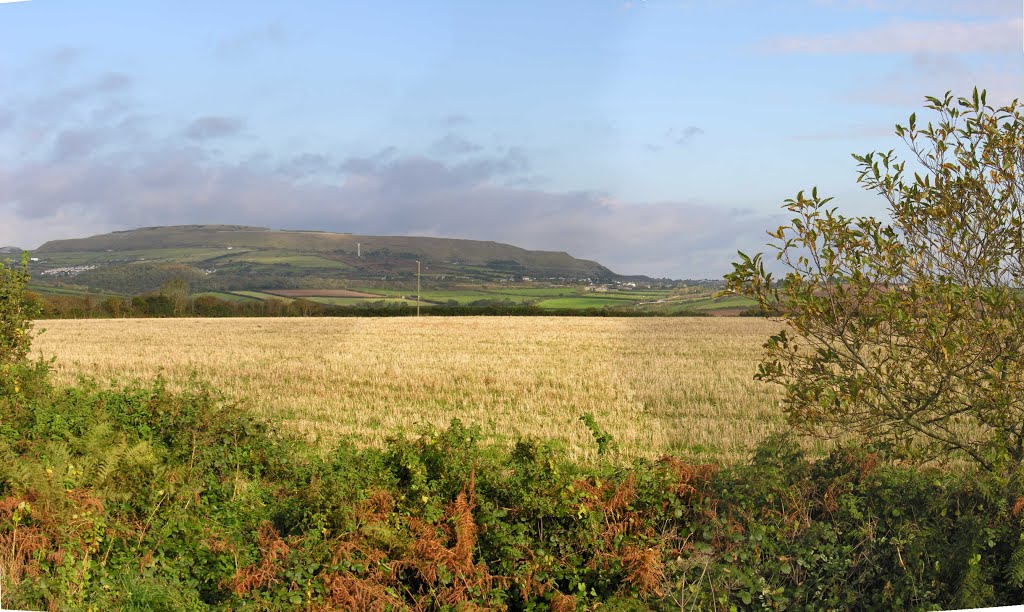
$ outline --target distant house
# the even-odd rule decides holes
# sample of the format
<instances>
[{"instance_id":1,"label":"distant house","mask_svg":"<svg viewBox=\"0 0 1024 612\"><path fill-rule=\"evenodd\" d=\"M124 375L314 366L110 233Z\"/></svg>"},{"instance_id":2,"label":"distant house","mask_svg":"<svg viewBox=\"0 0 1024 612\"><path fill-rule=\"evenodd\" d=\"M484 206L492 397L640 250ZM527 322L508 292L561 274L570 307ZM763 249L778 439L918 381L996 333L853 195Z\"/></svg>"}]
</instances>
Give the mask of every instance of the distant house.
<instances>
[{"instance_id":1,"label":"distant house","mask_svg":"<svg viewBox=\"0 0 1024 612\"><path fill-rule=\"evenodd\" d=\"M41 260L37 257L31 257L30 260L30 262L38 262Z\"/></svg>"}]
</instances>

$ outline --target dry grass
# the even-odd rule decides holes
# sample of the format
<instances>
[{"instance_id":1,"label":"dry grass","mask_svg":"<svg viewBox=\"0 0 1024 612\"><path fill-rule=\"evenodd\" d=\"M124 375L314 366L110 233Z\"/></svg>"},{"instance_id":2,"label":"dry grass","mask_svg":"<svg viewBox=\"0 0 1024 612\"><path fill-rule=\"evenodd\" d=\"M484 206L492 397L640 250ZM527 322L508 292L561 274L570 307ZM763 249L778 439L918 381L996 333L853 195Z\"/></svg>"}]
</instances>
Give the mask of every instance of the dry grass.
<instances>
[{"instance_id":1,"label":"dry grass","mask_svg":"<svg viewBox=\"0 0 1024 612\"><path fill-rule=\"evenodd\" d=\"M453 418L480 425L488 437L507 444L522 436L562 440L572 455L585 458L594 452L593 438L577 417L589 411L615 439L622 457L654 457L670 452L697 459L737 460L781 423L776 392L752 379L762 342L778 325L757 319L498 318L426 318L85 320L40 322L46 331L35 340L34 352L56 357L60 381L71 382L79 374L122 381L151 377L161 370L172 381L186 378L192 370L231 396L250 399L257 411L274 416L300 432L329 441L352 434L365 444L377 444L398 431L410 432L425 424L444 426Z\"/></svg>"}]
</instances>

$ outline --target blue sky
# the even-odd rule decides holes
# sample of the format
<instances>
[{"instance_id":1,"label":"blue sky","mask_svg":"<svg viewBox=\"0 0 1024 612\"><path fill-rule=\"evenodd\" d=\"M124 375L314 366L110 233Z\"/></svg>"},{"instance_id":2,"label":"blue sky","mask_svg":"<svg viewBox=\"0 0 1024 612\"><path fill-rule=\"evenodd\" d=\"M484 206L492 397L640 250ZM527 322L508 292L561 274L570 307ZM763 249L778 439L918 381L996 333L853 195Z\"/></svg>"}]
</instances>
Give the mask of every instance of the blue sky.
<instances>
[{"instance_id":1,"label":"blue sky","mask_svg":"<svg viewBox=\"0 0 1024 612\"><path fill-rule=\"evenodd\" d=\"M196 223L226 223L381 234L427 235L496 240L598 260L618 272L677 277L718 277L729 269L736 250L760 250L766 229L778 224L782 200L816 184L850 214L885 214L881 201L857 189L852 153L901 147L891 127L921 107L923 96L984 86L996 102L1024 96L1024 59L1020 0L802 0L768 2L739 0L519 0L515 2L251 2L143 2L32 0L0 4L0 243L32 248L48 240L143 226Z\"/></svg>"}]
</instances>

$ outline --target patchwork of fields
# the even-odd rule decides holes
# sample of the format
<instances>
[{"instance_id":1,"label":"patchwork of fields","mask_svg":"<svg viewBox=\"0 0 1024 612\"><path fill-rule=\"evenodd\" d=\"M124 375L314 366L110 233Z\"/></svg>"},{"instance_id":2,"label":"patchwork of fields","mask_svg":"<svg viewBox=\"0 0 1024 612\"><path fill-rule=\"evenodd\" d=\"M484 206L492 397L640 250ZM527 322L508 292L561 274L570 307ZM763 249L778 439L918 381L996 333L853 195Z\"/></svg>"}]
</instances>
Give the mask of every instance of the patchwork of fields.
<instances>
[{"instance_id":1,"label":"patchwork of fields","mask_svg":"<svg viewBox=\"0 0 1024 612\"><path fill-rule=\"evenodd\" d=\"M551 287L521 287L499 288L483 286L445 289L426 289L419 294L419 305L427 308L438 305L480 305L496 303L510 303L520 305L530 305L549 310L577 310L610 308L620 310L663 313L700 312L717 315L734 315L755 305L751 300L741 297L715 297L715 291L702 288L694 288L694 292L689 294L684 290L631 290L589 291L579 286ZM318 289L284 290L273 289L208 292L203 294L234 301L243 300L276 300L289 301L302 298L324 304L348 306L392 304L417 305L416 291L411 289L390 289L358 288L353 290L341 289Z\"/></svg>"},{"instance_id":2,"label":"patchwork of fields","mask_svg":"<svg viewBox=\"0 0 1024 612\"><path fill-rule=\"evenodd\" d=\"M42 296L86 299L157 295L170 280L184 281L193 297L209 297L241 303L306 300L337 307L377 309L403 306L503 308L526 305L548 311L589 310L670 315L687 314L737 315L755 305L748 299L717 295L723 284L709 280L675 281L619 276L594 261L580 260L561 252L531 251L497 243L434 238L357 236L350 234L280 231L238 226L183 226L144 228L81 239L50 242L37 249L28 268L34 279L31 289ZM280 303L266 308L277 313ZM62 313L72 310L65 302Z\"/></svg>"},{"instance_id":3,"label":"patchwork of fields","mask_svg":"<svg viewBox=\"0 0 1024 612\"><path fill-rule=\"evenodd\" d=\"M341 436L353 436L365 444L377 444L398 432L412 432L425 425L443 426L453 418L480 425L488 438L508 445L525 436L561 442L574 457L590 458L597 448L579 416L588 411L614 436L621 458L656 457L669 451L694 460L737 460L781 423L776 391L752 379L762 342L778 325L758 318L673 318L669 319L518 317L417 318L161 319L69 320L39 322L47 330L34 341L34 353L55 357L60 381L71 382L80 374L122 381L161 373L172 381L185 380L192 371L218 388L303 433L329 442Z\"/></svg>"}]
</instances>

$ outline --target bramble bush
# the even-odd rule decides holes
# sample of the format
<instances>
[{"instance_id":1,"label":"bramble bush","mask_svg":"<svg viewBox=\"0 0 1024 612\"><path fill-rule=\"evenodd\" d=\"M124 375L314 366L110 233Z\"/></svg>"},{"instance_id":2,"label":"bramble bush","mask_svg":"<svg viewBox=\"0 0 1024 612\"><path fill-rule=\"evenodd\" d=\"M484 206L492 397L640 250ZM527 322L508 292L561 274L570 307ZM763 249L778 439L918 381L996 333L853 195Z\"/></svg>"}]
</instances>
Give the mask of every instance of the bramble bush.
<instances>
[{"instance_id":1,"label":"bramble bush","mask_svg":"<svg viewBox=\"0 0 1024 612\"><path fill-rule=\"evenodd\" d=\"M964 607L1024 602L1023 501L998 480L892 466L882 451L842 450L813 463L792 442L778 438L762 445L747 464L722 469L669 458L625 466L572 464L546 444L524 440L508 451L479 444L477 429L457 423L411 440L395 439L384 449L362 449L343 443L323 457L198 385L173 394L159 383L113 390L88 382L71 389L48 389L28 400L14 422L5 408L0 456L0 563L5 568L4 603L13 607L96 609L294 607L357 609L453 608L463 603L517 610L590 608L600 602L639 609L894 608Z\"/></svg>"}]
</instances>

